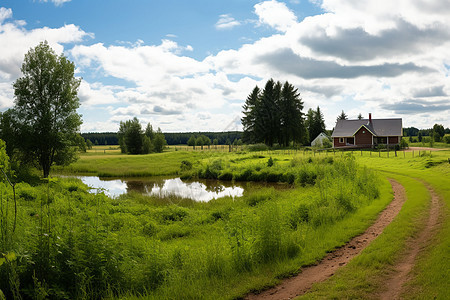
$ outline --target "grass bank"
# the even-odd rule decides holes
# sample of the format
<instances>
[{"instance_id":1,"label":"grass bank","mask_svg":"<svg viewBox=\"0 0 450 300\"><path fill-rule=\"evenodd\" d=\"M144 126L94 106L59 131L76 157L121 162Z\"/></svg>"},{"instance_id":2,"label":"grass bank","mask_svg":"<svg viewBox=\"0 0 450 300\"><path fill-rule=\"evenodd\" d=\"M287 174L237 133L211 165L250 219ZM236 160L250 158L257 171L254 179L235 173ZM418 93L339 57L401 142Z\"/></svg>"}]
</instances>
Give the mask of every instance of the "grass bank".
<instances>
[{"instance_id":1,"label":"grass bank","mask_svg":"<svg viewBox=\"0 0 450 300\"><path fill-rule=\"evenodd\" d=\"M279 278L296 272L299 266L313 263L331 250L343 244L353 236L365 230L392 198L391 190L388 182L366 168L362 168L349 156L330 159L299 157L273 153L271 166L267 157L251 154L211 154L176 152L144 156L116 156L112 154L99 158L94 155L87 156L83 167L70 167L65 171L107 169L118 165L121 159L128 160L129 173L135 172L131 167L143 164L165 172L182 172L182 161L190 161L194 168L184 171L200 173L217 165L217 158L222 160L222 171L229 170L233 176L241 176L241 170L267 180L262 174L287 174L291 176L278 175L277 179L293 178L293 187L287 190L263 189L247 189L243 197L237 199L223 198L204 203L171 197L164 202L157 198L133 194L111 199L102 194L90 194L82 183L75 179L58 179L42 185L32 186L26 183L17 184L17 227L13 233L14 205L11 189L5 183L0 183L2 229L1 252L6 254L0 262L0 289L8 298L20 294L24 297L79 298L119 297L161 299L227 299L242 296L251 290L257 290L276 283ZM362 187L367 180L372 183L370 187ZM303 181L304 176L314 181ZM307 176L302 175L307 168Z\"/></svg>"}]
</instances>

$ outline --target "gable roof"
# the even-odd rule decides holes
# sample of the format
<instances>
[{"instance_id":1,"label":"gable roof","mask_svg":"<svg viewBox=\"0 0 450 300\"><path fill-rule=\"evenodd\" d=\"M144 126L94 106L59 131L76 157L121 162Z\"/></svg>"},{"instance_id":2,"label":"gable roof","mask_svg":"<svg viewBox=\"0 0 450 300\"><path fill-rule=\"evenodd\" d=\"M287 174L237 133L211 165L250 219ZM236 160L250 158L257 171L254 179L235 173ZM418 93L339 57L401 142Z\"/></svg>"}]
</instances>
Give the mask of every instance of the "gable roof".
<instances>
[{"instance_id":1,"label":"gable roof","mask_svg":"<svg viewBox=\"0 0 450 300\"><path fill-rule=\"evenodd\" d=\"M402 118L397 118L395 119L372 119L371 124L368 119L354 120L338 120L335 127L333 132L332 137L347 137L354 136L359 129L363 126L372 133L376 136L402 136Z\"/></svg>"},{"instance_id":2,"label":"gable roof","mask_svg":"<svg viewBox=\"0 0 450 300\"><path fill-rule=\"evenodd\" d=\"M324 139L328 139L329 141L329 137L326 134L322 132L323 133L320 133L312 142L311 140L311 145L312 145L318 142L323 140Z\"/></svg>"}]
</instances>

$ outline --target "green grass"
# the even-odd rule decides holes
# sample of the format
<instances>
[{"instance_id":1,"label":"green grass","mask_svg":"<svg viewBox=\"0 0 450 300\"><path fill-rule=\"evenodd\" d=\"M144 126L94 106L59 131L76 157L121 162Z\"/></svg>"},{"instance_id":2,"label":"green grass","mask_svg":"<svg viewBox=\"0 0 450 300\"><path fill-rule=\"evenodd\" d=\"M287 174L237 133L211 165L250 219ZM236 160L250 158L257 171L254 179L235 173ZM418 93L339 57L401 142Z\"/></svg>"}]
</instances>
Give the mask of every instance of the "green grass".
<instances>
[{"instance_id":1,"label":"green grass","mask_svg":"<svg viewBox=\"0 0 450 300\"><path fill-rule=\"evenodd\" d=\"M145 155L102 154L89 153L81 155L79 160L67 167L54 167L53 173L84 174L96 175L102 177L143 177L169 175L175 175L179 173L182 160L190 160L195 163L204 158L223 154L212 152L183 152L175 152L157 153Z\"/></svg>"},{"instance_id":2,"label":"green grass","mask_svg":"<svg viewBox=\"0 0 450 300\"><path fill-rule=\"evenodd\" d=\"M170 202L178 204L168 205L156 198L132 194L112 200L101 194L97 195L88 194L86 186L74 179L60 179L47 185L31 186L24 183L17 184L18 206L18 227L16 233L11 233L11 222L5 226L7 238L0 244L2 253L15 253L17 258L0 266L0 288L8 297L13 295L15 286L32 298L50 293L51 297L82 298L97 298L109 295L121 297L175 298L209 299L234 298L275 283L277 279L295 272L300 265L313 263L328 251L343 244L354 235L363 231L392 197L388 182L376 180L377 176L366 169L357 167L350 157L338 158L331 160L299 157L293 160L289 155L273 153L273 166L267 167L268 157L247 153L219 154L177 152L145 156L122 156L106 155L100 159L89 155L83 158L96 168L117 167L122 158L133 166L144 164L146 168L153 165L160 170L180 170L182 160L192 161L197 171L214 168L218 159L234 173L239 175L241 167L257 173L269 168L277 172L283 170L296 174L306 166L317 175L316 181L301 187L282 190L266 189L248 189L243 197L238 199L224 198L202 203L174 198ZM2 184L2 208L8 207L9 215L2 210L2 220L12 220L11 190ZM365 178L377 183L374 187L377 193L357 188Z\"/></svg>"},{"instance_id":3,"label":"green grass","mask_svg":"<svg viewBox=\"0 0 450 300\"><path fill-rule=\"evenodd\" d=\"M397 157L383 158L363 156L358 158L359 162L371 167L385 172L385 176L395 178L404 185L407 193L407 201L398 216L375 241L358 256L326 282L314 285L313 291L299 298L313 299L334 298L377 298L373 293L383 290L382 283L388 270L400 259L407 240L415 235L423 225L429 205L430 197L427 190L420 180L428 182L439 194L443 203L441 212L442 224L432 241L420 254L413 270L413 279L408 284L402 297L414 299L446 299L450 285L450 273L448 267L450 243L450 221L448 217L450 204L450 168L448 162L450 151L434 152L423 157L409 158Z\"/></svg>"},{"instance_id":4,"label":"green grass","mask_svg":"<svg viewBox=\"0 0 450 300\"><path fill-rule=\"evenodd\" d=\"M1 253L15 253L17 258L0 266L0 289L10 296L17 284L30 297L38 297L46 292L72 298L94 298L105 297L163 299L175 298L192 299L231 299L276 284L281 278L296 272L300 266L311 264L367 228L392 198L392 191L386 177L394 177L407 187L408 200L398 218L359 258L340 271L332 280L317 286L309 297L339 298L370 294L377 289L381 274L395 262L406 239L415 234L420 226L417 222L429 204L426 188L413 178L423 178L433 185L446 202L448 213L449 185L448 151L418 154L386 152L321 153L277 151L225 153L210 151L172 151L159 154L129 156L117 154L84 154L77 163L56 171L114 176L182 175L214 178L226 175L236 179L294 181L295 188L276 190L272 188L246 190L243 198L223 198L204 203L175 198L166 201L133 193L116 199L88 194L86 186L73 179L61 179L47 187L20 183L17 187L19 209L17 233L11 234L12 201L10 188L0 183L3 220L8 219L7 239L2 240ZM445 268L450 244L448 229L442 229L419 260L411 286L415 295L425 298L429 295L443 295L449 281L448 272ZM182 161L190 161L194 167L190 170L181 171ZM444 219L443 227L449 228L449 220ZM373 174L370 169L382 170L379 174ZM271 156L274 165L269 166Z\"/></svg>"}]
</instances>

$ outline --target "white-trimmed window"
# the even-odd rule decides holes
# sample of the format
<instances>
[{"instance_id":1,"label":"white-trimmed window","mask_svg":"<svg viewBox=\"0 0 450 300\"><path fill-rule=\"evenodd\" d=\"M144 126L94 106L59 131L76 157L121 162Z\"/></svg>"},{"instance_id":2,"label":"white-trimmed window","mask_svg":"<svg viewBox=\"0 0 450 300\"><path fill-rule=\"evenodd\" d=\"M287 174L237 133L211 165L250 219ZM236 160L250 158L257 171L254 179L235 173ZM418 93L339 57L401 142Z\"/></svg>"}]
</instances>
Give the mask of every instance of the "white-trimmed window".
<instances>
[{"instance_id":1,"label":"white-trimmed window","mask_svg":"<svg viewBox=\"0 0 450 300\"><path fill-rule=\"evenodd\" d=\"M344 138L339 138L339 143L344 143Z\"/></svg>"}]
</instances>

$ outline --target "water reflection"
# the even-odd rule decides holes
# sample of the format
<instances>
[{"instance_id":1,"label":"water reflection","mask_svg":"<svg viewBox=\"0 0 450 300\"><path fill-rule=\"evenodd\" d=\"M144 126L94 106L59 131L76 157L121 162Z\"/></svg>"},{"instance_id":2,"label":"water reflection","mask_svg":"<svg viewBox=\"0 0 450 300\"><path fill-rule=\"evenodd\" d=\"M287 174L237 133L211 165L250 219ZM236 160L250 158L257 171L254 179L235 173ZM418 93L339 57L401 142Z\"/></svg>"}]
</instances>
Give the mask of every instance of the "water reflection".
<instances>
[{"instance_id":1,"label":"water reflection","mask_svg":"<svg viewBox=\"0 0 450 300\"><path fill-rule=\"evenodd\" d=\"M181 197L188 198L198 201L207 201L228 196L234 197L238 197L242 196L244 189L240 187L224 187L223 185L212 187L211 188L200 182L185 183L179 177L174 179L169 179L165 180L163 186L159 186L155 185L151 190L149 194L152 195L156 195L162 197L173 195Z\"/></svg>"},{"instance_id":2,"label":"water reflection","mask_svg":"<svg viewBox=\"0 0 450 300\"><path fill-rule=\"evenodd\" d=\"M78 178L91 188L91 192L102 192L111 197L116 197L122 194L133 191L148 195L155 195L161 197L166 197L170 195L174 195L180 197L192 199L198 201L208 201L219 198L228 196L235 197L239 197L243 195L244 188L234 185L225 186L217 181L207 180L200 182L183 182L180 178L170 179L121 179L111 179L103 180L95 176L83 176Z\"/></svg>"}]
</instances>

